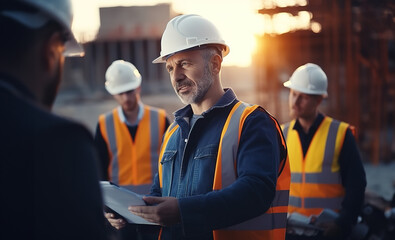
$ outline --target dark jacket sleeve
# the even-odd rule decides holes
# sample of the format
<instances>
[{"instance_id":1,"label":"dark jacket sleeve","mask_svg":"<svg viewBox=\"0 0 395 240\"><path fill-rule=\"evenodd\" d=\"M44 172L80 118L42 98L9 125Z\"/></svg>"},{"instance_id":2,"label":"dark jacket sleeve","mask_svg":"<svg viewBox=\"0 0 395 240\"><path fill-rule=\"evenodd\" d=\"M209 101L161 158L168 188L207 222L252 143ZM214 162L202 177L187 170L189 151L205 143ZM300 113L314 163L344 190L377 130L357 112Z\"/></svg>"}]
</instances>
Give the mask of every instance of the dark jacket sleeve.
<instances>
[{"instance_id":1,"label":"dark jacket sleeve","mask_svg":"<svg viewBox=\"0 0 395 240\"><path fill-rule=\"evenodd\" d=\"M108 167L110 160L109 158L108 147L101 133L99 124L98 123L96 129L95 134L94 141L98 154L98 158L99 164L98 162L99 171L100 175L99 176L100 180L104 180L105 181L109 180L108 173Z\"/></svg>"},{"instance_id":2,"label":"dark jacket sleeve","mask_svg":"<svg viewBox=\"0 0 395 240\"><path fill-rule=\"evenodd\" d=\"M36 163L35 194L35 219L31 220L32 224L41 225L36 232L37 239L72 239L105 239L105 221L103 213L103 205L101 193L98 181L97 155L94 146L92 137L88 130L78 124L70 123L66 123L45 129L40 132L40 140L34 143L34 150L33 155L36 159L40 159L40 163Z\"/></svg>"},{"instance_id":3,"label":"dark jacket sleeve","mask_svg":"<svg viewBox=\"0 0 395 240\"><path fill-rule=\"evenodd\" d=\"M340 153L339 160L342 183L345 189L345 197L342 203L342 208L340 212L340 215L336 222L344 231L346 233L351 230L351 225L356 223L358 215L359 215L364 201L364 196L366 184L366 177L364 168L361 159L357 145L353 135L350 129L348 129L345 136L344 143L342 149Z\"/></svg>"}]
</instances>

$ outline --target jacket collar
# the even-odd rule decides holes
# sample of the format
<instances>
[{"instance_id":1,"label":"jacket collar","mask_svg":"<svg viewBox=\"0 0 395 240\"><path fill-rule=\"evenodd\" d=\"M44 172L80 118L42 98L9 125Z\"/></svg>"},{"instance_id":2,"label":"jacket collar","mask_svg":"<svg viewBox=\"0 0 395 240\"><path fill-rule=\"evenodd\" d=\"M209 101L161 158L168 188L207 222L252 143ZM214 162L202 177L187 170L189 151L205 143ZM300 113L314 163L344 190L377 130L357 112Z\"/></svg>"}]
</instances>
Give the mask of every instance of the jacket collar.
<instances>
[{"instance_id":1,"label":"jacket collar","mask_svg":"<svg viewBox=\"0 0 395 240\"><path fill-rule=\"evenodd\" d=\"M34 96L21 82L14 78L6 74L2 73L0 73L0 88L2 88L14 95L20 97L35 101L35 97Z\"/></svg>"},{"instance_id":2,"label":"jacket collar","mask_svg":"<svg viewBox=\"0 0 395 240\"><path fill-rule=\"evenodd\" d=\"M214 109L227 107L228 106L232 104L237 98L234 92L231 88L226 88L224 89L225 93L223 95L216 104L214 104L211 108L201 114L204 116L208 114L214 110ZM174 113L175 118L188 118L192 117L193 113L192 109L190 104L180 109L175 112Z\"/></svg>"}]
</instances>

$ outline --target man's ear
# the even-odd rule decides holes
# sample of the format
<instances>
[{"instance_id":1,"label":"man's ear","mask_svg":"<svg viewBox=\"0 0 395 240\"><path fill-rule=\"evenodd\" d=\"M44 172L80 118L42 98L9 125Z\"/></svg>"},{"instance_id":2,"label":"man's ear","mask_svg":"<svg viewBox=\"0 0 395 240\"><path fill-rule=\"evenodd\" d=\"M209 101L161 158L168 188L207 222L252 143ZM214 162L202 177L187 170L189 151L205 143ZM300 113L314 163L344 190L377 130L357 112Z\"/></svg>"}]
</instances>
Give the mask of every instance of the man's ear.
<instances>
[{"instance_id":1,"label":"man's ear","mask_svg":"<svg viewBox=\"0 0 395 240\"><path fill-rule=\"evenodd\" d=\"M211 59L212 70L213 74L219 74L221 70L222 62L222 57L220 55L216 54L212 56Z\"/></svg>"},{"instance_id":2,"label":"man's ear","mask_svg":"<svg viewBox=\"0 0 395 240\"><path fill-rule=\"evenodd\" d=\"M139 94L141 93L141 85L135 89L136 93Z\"/></svg>"},{"instance_id":3,"label":"man's ear","mask_svg":"<svg viewBox=\"0 0 395 240\"><path fill-rule=\"evenodd\" d=\"M56 32L57 33L53 33L43 46L43 66L47 72L52 72L53 69L58 67L58 60L61 56L64 50L64 44L61 37L60 33Z\"/></svg>"},{"instance_id":4,"label":"man's ear","mask_svg":"<svg viewBox=\"0 0 395 240\"><path fill-rule=\"evenodd\" d=\"M316 97L316 103L317 107L322 103L323 99L324 99L322 95L318 95L314 97Z\"/></svg>"}]
</instances>

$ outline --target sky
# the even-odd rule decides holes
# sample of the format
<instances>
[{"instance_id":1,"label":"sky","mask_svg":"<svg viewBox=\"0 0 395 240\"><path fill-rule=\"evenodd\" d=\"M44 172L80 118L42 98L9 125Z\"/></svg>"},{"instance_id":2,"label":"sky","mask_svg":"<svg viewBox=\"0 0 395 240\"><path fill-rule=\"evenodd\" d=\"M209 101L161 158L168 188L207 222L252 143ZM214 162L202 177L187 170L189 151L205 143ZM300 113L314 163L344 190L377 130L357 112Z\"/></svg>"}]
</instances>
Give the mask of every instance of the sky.
<instances>
[{"instance_id":1,"label":"sky","mask_svg":"<svg viewBox=\"0 0 395 240\"><path fill-rule=\"evenodd\" d=\"M100 25L99 20L99 7L123 6L154 5L160 3L171 3L175 12L184 14L193 13L201 15L212 21L217 26L226 42L230 47L230 54L224 60L224 65L250 66L251 62L251 57L256 47L255 36L267 33L276 33L280 34L289 31L294 28L305 28L310 25L309 21L311 16L305 12L293 17L284 13L273 17L256 13L258 10L264 7L270 7L274 4L279 6L300 5L306 4L306 0L73 0L74 16L73 30L77 36L84 36L83 40L93 39Z\"/></svg>"}]
</instances>

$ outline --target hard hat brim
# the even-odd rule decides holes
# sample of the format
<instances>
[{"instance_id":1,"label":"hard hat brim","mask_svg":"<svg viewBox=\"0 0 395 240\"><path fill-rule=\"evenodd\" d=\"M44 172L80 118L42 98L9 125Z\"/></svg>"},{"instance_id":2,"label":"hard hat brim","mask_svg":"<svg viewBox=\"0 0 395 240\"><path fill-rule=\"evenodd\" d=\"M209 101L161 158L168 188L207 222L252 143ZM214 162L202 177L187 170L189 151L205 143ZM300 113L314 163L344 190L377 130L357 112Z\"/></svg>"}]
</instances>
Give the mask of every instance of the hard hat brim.
<instances>
[{"instance_id":1,"label":"hard hat brim","mask_svg":"<svg viewBox=\"0 0 395 240\"><path fill-rule=\"evenodd\" d=\"M305 94L314 95L322 95L323 97L327 97L328 95L326 91L310 91L303 88L300 88L291 84L293 83L289 80L289 81L283 83L283 86L288 88Z\"/></svg>"},{"instance_id":2,"label":"hard hat brim","mask_svg":"<svg viewBox=\"0 0 395 240\"><path fill-rule=\"evenodd\" d=\"M230 51L230 49L228 45L224 44L212 43L213 44L208 43L210 44L199 45L186 48L176 52L171 53L164 55L162 55L153 60L152 63L156 64L157 63L165 63L167 59L171 56L181 52L192 50L196 49L196 50L200 49L198 47L210 45L220 45L224 47L224 49L222 52L222 57L224 57L228 55Z\"/></svg>"},{"instance_id":3,"label":"hard hat brim","mask_svg":"<svg viewBox=\"0 0 395 240\"><path fill-rule=\"evenodd\" d=\"M111 87L111 88L105 85L106 90L112 95L115 95L126 92L136 89L141 86L141 81L139 82L134 82L115 87Z\"/></svg>"},{"instance_id":4,"label":"hard hat brim","mask_svg":"<svg viewBox=\"0 0 395 240\"><path fill-rule=\"evenodd\" d=\"M69 41L68 40L65 44L65 50L63 53L64 56L69 57L83 57L85 54L85 52L82 45L78 43L78 42L74 36L73 34L72 37Z\"/></svg>"},{"instance_id":5,"label":"hard hat brim","mask_svg":"<svg viewBox=\"0 0 395 240\"><path fill-rule=\"evenodd\" d=\"M6 10L1 12L1 15L5 16L14 20L28 28L33 29L37 29L44 26L51 18L48 14L41 11L33 12L35 13L30 13L22 11L12 10ZM72 31L65 26L63 26L70 36L70 38L65 44L65 50L63 54L64 56L69 57L77 56L82 57L85 53L83 47L79 44L74 35Z\"/></svg>"}]
</instances>

